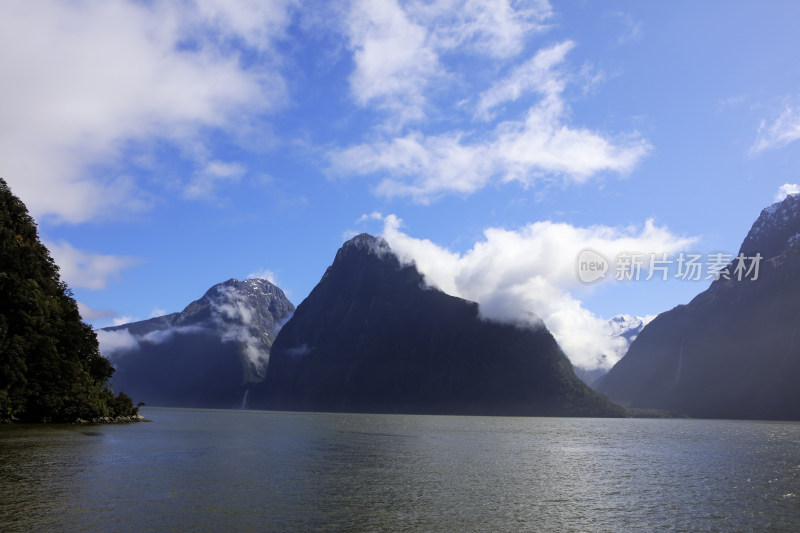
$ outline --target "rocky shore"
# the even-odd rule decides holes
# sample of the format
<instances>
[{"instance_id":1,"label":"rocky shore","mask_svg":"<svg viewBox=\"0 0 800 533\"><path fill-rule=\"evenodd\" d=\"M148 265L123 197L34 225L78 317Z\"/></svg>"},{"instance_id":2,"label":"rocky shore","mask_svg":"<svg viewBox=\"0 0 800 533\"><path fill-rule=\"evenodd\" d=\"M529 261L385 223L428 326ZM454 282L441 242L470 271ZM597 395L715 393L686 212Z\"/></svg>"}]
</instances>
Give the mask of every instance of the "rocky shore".
<instances>
[{"instance_id":1,"label":"rocky shore","mask_svg":"<svg viewBox=\"0 0 800 533\"><path fill-rule=\"evenodd\" d=\"M137 414L136 415L111 417L100 417L89 419L78 418L72 423L78 425L103 424L119 424L143 422L150 422L144 416ZM11 418L0 418L0 424L23 423L27 422L11 416ZM45 418L40 421L44 424L52 423L52 420Z\"/></svg>"},{"instance_id":2,"label":"rocky shore","mask_svg":"<svg viewBox=\"0 0 800 533\"><path fill-rule=\"evenodd\" d=\"M138 414L130 416L104 417L95 418L88 420L78 418L74 423L79 425L96 424L120 424L142 422L148 421L144 416Z\"/></svg>"}]
</instances>

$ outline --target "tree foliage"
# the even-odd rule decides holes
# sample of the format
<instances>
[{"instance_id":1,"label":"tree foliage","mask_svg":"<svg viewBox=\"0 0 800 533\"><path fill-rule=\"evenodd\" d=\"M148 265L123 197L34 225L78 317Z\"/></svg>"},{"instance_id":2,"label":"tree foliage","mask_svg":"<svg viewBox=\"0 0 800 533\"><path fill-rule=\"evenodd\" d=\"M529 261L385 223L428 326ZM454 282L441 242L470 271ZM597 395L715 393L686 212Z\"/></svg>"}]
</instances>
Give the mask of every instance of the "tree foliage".
<instances>
[{"instance_id":1,"label":"tree foliage","mask_svg":"<svg viewBox=\"0 0 800 533\"><path fill-rule=\"evenodd\" d=\"M128 416L136 413L130 398L122 394L115 398L107 382L114 371L108 360L100 355L97 338L91 327L83 322L70 289L60 279L58 267L38 237L36 224L22 201L13 194L5 181L0 177L0 419L70 421L109 416Z\"/></svg>"}]
</instances>

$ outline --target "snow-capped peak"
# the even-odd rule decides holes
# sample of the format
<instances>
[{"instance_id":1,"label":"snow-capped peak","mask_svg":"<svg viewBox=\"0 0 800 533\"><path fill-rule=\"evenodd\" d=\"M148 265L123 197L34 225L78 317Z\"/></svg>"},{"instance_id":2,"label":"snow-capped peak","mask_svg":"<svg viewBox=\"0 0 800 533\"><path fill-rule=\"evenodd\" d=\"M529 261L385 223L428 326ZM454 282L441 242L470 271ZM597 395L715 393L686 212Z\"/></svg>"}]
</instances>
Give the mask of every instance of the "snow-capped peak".
<instances>
[{"instance_id":1,"label":"snow-capped peak","mask_svg":"<svg viewBox=\"0 0 800 533\"><path fill-rule=\"evenodd\" d=\"M654 317L653 315L648 315L643 317L625 314L620 314L610 319L608 322L610 329L611 335L615 337L622 337L631 342Z\"/></svg>"}]
</instances>

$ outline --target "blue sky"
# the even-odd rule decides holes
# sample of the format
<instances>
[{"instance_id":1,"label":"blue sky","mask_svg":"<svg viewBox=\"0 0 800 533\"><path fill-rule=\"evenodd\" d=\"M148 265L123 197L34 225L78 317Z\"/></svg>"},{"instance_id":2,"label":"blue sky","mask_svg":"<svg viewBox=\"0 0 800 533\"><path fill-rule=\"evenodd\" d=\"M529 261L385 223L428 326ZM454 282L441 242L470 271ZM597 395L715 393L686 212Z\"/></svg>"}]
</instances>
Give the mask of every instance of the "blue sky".
<instances>
[{"instance_id":1,"label":"blue sky","mask_svg":"<svg viewBox=\"0 0 800 533\"><path fill-rule=\"evenodd\" d=\"M87 319L97 327L181 309L216 282L253 275L270 276L297 305L319 280L345 238L361 231L384 235L403 258L415 260L430 281L448 292L479 301L486 315L521 321L541 317L574 361L597 367L599 353L615 351L602 336L602 322L617 314L653 315L689 300L710 281L603 282L589 286L576 282L574 258L589 245L612 257L621 250L675 254L683 251L735 253L758 212L798 180L800 151L800 5L794 2L567 2L480 0L309 2L78 1L4 2L0 6L0 119L0 173L28 206Z\"/></svg>"}]
</instances>

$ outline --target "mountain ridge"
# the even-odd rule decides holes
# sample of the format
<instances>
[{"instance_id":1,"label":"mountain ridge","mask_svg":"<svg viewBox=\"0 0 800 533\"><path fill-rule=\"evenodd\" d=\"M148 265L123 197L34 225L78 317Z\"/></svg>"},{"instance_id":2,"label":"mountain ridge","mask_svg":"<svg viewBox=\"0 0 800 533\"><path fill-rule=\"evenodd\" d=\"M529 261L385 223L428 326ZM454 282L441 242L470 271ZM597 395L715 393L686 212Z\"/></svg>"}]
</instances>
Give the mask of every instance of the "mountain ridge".
<instances>
[{"instance_id":1,"label":"mountain ridge","mask_svg":"<svg viewBox=\"0 0 800 533\"><path fill-rule=\"evenodd\" d=\"M193 301L179 312L100 330L101 345L107 349L109 358L118 369L112 384L120 389L135 391L147 403L156 405L206 407L230 407L239 406L248 386L264 379L269 359L269 352L278 329L295 309L282 290L267 280L258 278L241 281L232 278L208 289L201 298Z\"/></svg>"},{"instance_id":2,"label":"mountain ridge","mask_svg":"<svg viewBox=\"0 0 800 533\"><path fill-rule=\"evenodd\" d=\"M269 409L317 411L438 414L623 416L625 412L588 387L575 376L571 365L548 330L488 321L479 316L478 304L454 297L429 286L413 264L402 264L383 238L362 234L343 244L321 279L277 335L265 381L251 392L252 406Z\"/></svg>"},{"instance_id":3,"label":"mountain ridge","mask_svg":"<svg viewBox=\"0 0 800 533\"><path fill-rule=\"evenodd\" d=\"M792 237L800 232L800 196L794 195L763 209L743 241L740 251L746 257L760 256L757 280L754 269L750 277L740 280L734 274L736 260L727 266L723 275L689 302L662 313L643 329L626 354L597 385L597 389L619 402L633 407L663 409L705 418L800 419L800 393L793 380L800 372L800 330L794 317L800 316L800 241ZM748 267L754 267L754 260L749 260Z\"/></svg>"}]
</instances>

